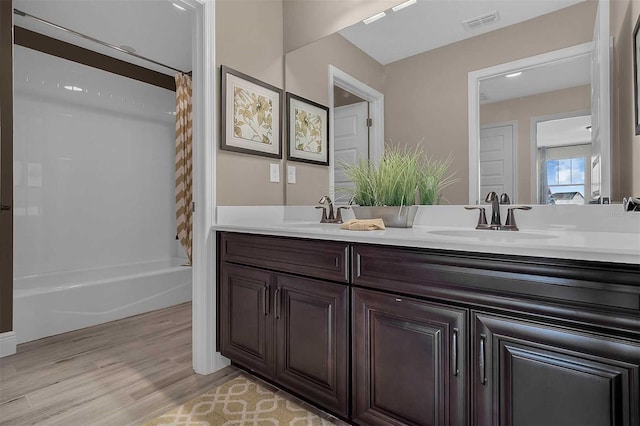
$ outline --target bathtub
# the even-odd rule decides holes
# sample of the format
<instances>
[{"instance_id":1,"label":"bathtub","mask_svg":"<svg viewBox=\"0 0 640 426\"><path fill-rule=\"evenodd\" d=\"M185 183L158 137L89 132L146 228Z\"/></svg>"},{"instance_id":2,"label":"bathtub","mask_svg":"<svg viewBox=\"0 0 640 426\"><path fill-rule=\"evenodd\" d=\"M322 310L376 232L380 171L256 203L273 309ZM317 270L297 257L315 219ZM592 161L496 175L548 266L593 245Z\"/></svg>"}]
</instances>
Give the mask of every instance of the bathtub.
<instances>
[{"instance_id":1,"label":"bathtub","mask_svg":"<svg viewBox=\"0 0 640 426\"><path fill-rule=\"evenodd\" d=\"M14 278L14 328L18 344L45 337L115 320L190 301L192 293L191 279L192 275L191 268L184 265L185 259L174 258L169 260L132 264L89 270L73 271L18 278Z\"/></svg>"}]
</instances>

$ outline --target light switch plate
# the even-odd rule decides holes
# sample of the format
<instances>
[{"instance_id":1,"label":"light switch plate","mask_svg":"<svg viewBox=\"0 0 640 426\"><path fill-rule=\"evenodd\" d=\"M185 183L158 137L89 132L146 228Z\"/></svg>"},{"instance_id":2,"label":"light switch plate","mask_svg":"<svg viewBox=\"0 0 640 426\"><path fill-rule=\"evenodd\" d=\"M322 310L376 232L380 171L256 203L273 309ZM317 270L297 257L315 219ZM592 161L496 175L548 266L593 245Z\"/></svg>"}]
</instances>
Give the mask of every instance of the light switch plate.
<instances>
[{"instance_id":1,"label":"light switch plate","mask_svg":"<svg viewBox=\"0 0 640 426\"><path fill-rule=\"evenodd\" d=\"M287 168L287 180L288 184L295 184L296 182L296 168L297 167L288 165Z\"/></svg>"},{"instance_id":2,"label":"light switch plate","mask_svg":"<svg viewBox=\"0 0 640 426\"><path fill-rule=\"evenodd\" d=\"M280 172L279 174L280 169L280 165L275 163L271 163L270 166L270 182L276 183L280 182Z\"/></svg>"}]
</instances>

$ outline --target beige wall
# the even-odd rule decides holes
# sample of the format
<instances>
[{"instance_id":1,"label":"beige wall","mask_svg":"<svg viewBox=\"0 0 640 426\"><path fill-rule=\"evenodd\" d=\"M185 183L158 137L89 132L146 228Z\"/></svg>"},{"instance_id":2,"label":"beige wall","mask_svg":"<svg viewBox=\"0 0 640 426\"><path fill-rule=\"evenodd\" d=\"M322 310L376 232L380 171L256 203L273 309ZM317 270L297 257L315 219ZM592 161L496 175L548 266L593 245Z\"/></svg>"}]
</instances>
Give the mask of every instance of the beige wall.
<instances>
[{"instance_id":1,"label":"beige wall","mask_svg":"<svg viewBox=\"0 0 640 426\"><path fill-rule=\"evenodd\" d=\"M557 91L482 105L480 109L480 124L484 125L514 121L518 122L518 142L517 146L518 162L517 166L518 174L518 198L515 202L522 203L538 203L531 194L531 142L530 138L531 126L531 118L568 112L590 111L590 85L586 85Z\"/></svg>"},{"instance_id":2,"label":"beige wall","mask_svg":"<svg viewBox=\"0 0 640 426\"><path fill-rule=\"evenodd\" d=\"M328 69L329 63L377 90L382 91L384 80L384 67L338 34L334 34L287 54L285 69L287 91L327 106L329 101L329 92ZM298 162L287 163L296 167L297 184L286 184L286 202L290 205L304 205L315 204L321 197L329 192L329 168L325 166L310 165Z\"/></svg>"},{"instance_id":3,"label":"beige wall","mask_svg":"<svg viewBox=\"0 0 640 426\"><path fill-rule=\"evenodd\" d=\"M612 60L613 99L612 104L612 163L619 165L612 170L613 192L613 199L618 200L626 196L632 195L636 196L640 195L640 136L635 135L635 123L633 78L633 54L632 35L635 24L640 14L640 0L611 0L611 33L614 38L614 48Z\"/></svg>"},{"instance_id":4,"label":"beige wall","mask_svg":"<svg viewBox=\"0 0 640 426\"><path fill-rule=\"evenodd\" d=\"M562 10L405 59L386 66L387 78L383 92L385 96L385 140L398 144L416 145L423 138L425 150L436 158L444 158L451 154L455 157L452 167L461 181L444 190L444 196L453 204L466 204L468 200L468 72L591 41L597 6L595 1L588 1Z\"/></svg>"},{"instance_id":5,"label":"beige wall","mask_svg":"<svg viewBox=\"0 0 640 426\"><path fill-rule=\"evenodd\" d=\"M286 25L284 29L284 44L285 52L290 52L298 48L341 30L359 21L403 2L405 0L284 0L284 21Z\"/></svg>"},{"instance_id":6,"label":"beige wall","mask_svg":"<svg viewBox=\"0 0 640 426\"><path fill-rule=\"evenodd\" d=\"M283 0L217 0L216 5L216 56L215 60L216 66L225 65L280 88L284 88L283 53ZM269 178L269 163L278 163L281 167L281 182L283 178L282 160L230 152L220 150L220 124L218 127L216 174L217 180L217 205L284 205L284 188L282 183L270 183ZM220 78L217 82L218 99L216 105L220 105ZM219 108L216 108L219 123Z\"/></svg>"}]
</instances>

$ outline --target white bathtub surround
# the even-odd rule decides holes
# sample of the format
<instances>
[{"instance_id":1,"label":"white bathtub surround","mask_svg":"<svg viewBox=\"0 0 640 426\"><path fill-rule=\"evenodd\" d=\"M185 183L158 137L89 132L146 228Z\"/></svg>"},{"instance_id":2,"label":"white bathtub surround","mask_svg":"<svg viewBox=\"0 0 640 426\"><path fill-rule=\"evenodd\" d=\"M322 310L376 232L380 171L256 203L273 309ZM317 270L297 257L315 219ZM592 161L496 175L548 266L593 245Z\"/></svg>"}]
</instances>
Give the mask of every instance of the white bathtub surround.
<instances>
[{"instance_id":1,"label":"white bathtub surround","mask_svg":"<svg viewBox=\"0 0 640 426\"><path fill-rule=\"evenodd\" d=\"M191 300L192 290L191 284L192 272L190 267L184 266L186 259L177 258L162 261L132 264L97 269L47 274L14 279L14 328L18 344L33 340L167 307L186 302Z\"/></svg>"},{"instance_id":2,"label":"white bathtub surround","mask_svg":"<svg viewBox=\"0 0 640 426\"><path fill-rule=\"evenodd\" d=\"M176 245L175 194L175 92L167 90L25 48L16 45L14 55L15 78L14 117L14 329L19 343L169 306L191 300L191 269L182 267L184 252Z\"/></svg>"},{"instance_id":3,"label":"white bathtub surround","mask_svg":"<svg viewBox=\"0 0 640 426\"><path fill-rule=\"evenodd\" d=\"M166 259L176 257L174 177L175 142L175 96L174 92L15 45L14 52L15 82L14 117L14 277L20 277Z\"/></svg>"},{"instance_id":4,"label":"white bathtub surround","mask_svg":"<svg viewBox=\"0 0 640 426\"><path fill-rule=\"evenodd\" d=\"M16 352L17 341L15 331L0 333L0 358L11 355L15 354Z\"/></svg>"},{"instance_id":5,"label":"white bathtub surround","mask_svg":"<svg viewBox=\"0 0 640 426\"><path fill-rule=\"evenodd\" d=\"M319 224L320 213L312 207L283 207L279 210L271 208L218 207L219 219L215 230L221 230L297 237L450 250L599 261L640 264L640 214L633 212L623 212L621 205L604 206L536 206L530 211L516 211L516 218L521 230L517 232L499 231L479 231L474 237L456 236L441 231L473 231L477 222L478 211L467 211L461 206L421 206L416 217L413 228L405 229L389 228L385 230L361 233L344 230L333 224ZM502 212L503 222L506 217L506 206ZM344 220L351 218L345 214Z\"/></svg>"}]
</instances>

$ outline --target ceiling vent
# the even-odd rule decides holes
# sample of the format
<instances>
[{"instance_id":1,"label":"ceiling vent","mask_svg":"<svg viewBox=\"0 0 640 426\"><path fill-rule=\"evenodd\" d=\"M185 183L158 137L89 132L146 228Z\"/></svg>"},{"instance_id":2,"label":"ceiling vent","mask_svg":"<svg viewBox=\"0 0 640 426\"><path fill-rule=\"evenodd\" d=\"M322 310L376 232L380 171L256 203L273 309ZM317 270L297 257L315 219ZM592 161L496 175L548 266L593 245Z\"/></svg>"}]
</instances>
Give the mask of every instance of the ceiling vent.
<instances>
[{"instance_id":1,"label":"ceiling vent","mask_svg":"<svg viewBox=\"0 0 640 426\"><path fill-rule=\"evenodd\" d=\"M463 21L462 23L463 27L467 30L471 30L490 24L499 20L499 15L497 11L494 11L475 18Z\"/></svg>"}]
</instances>

